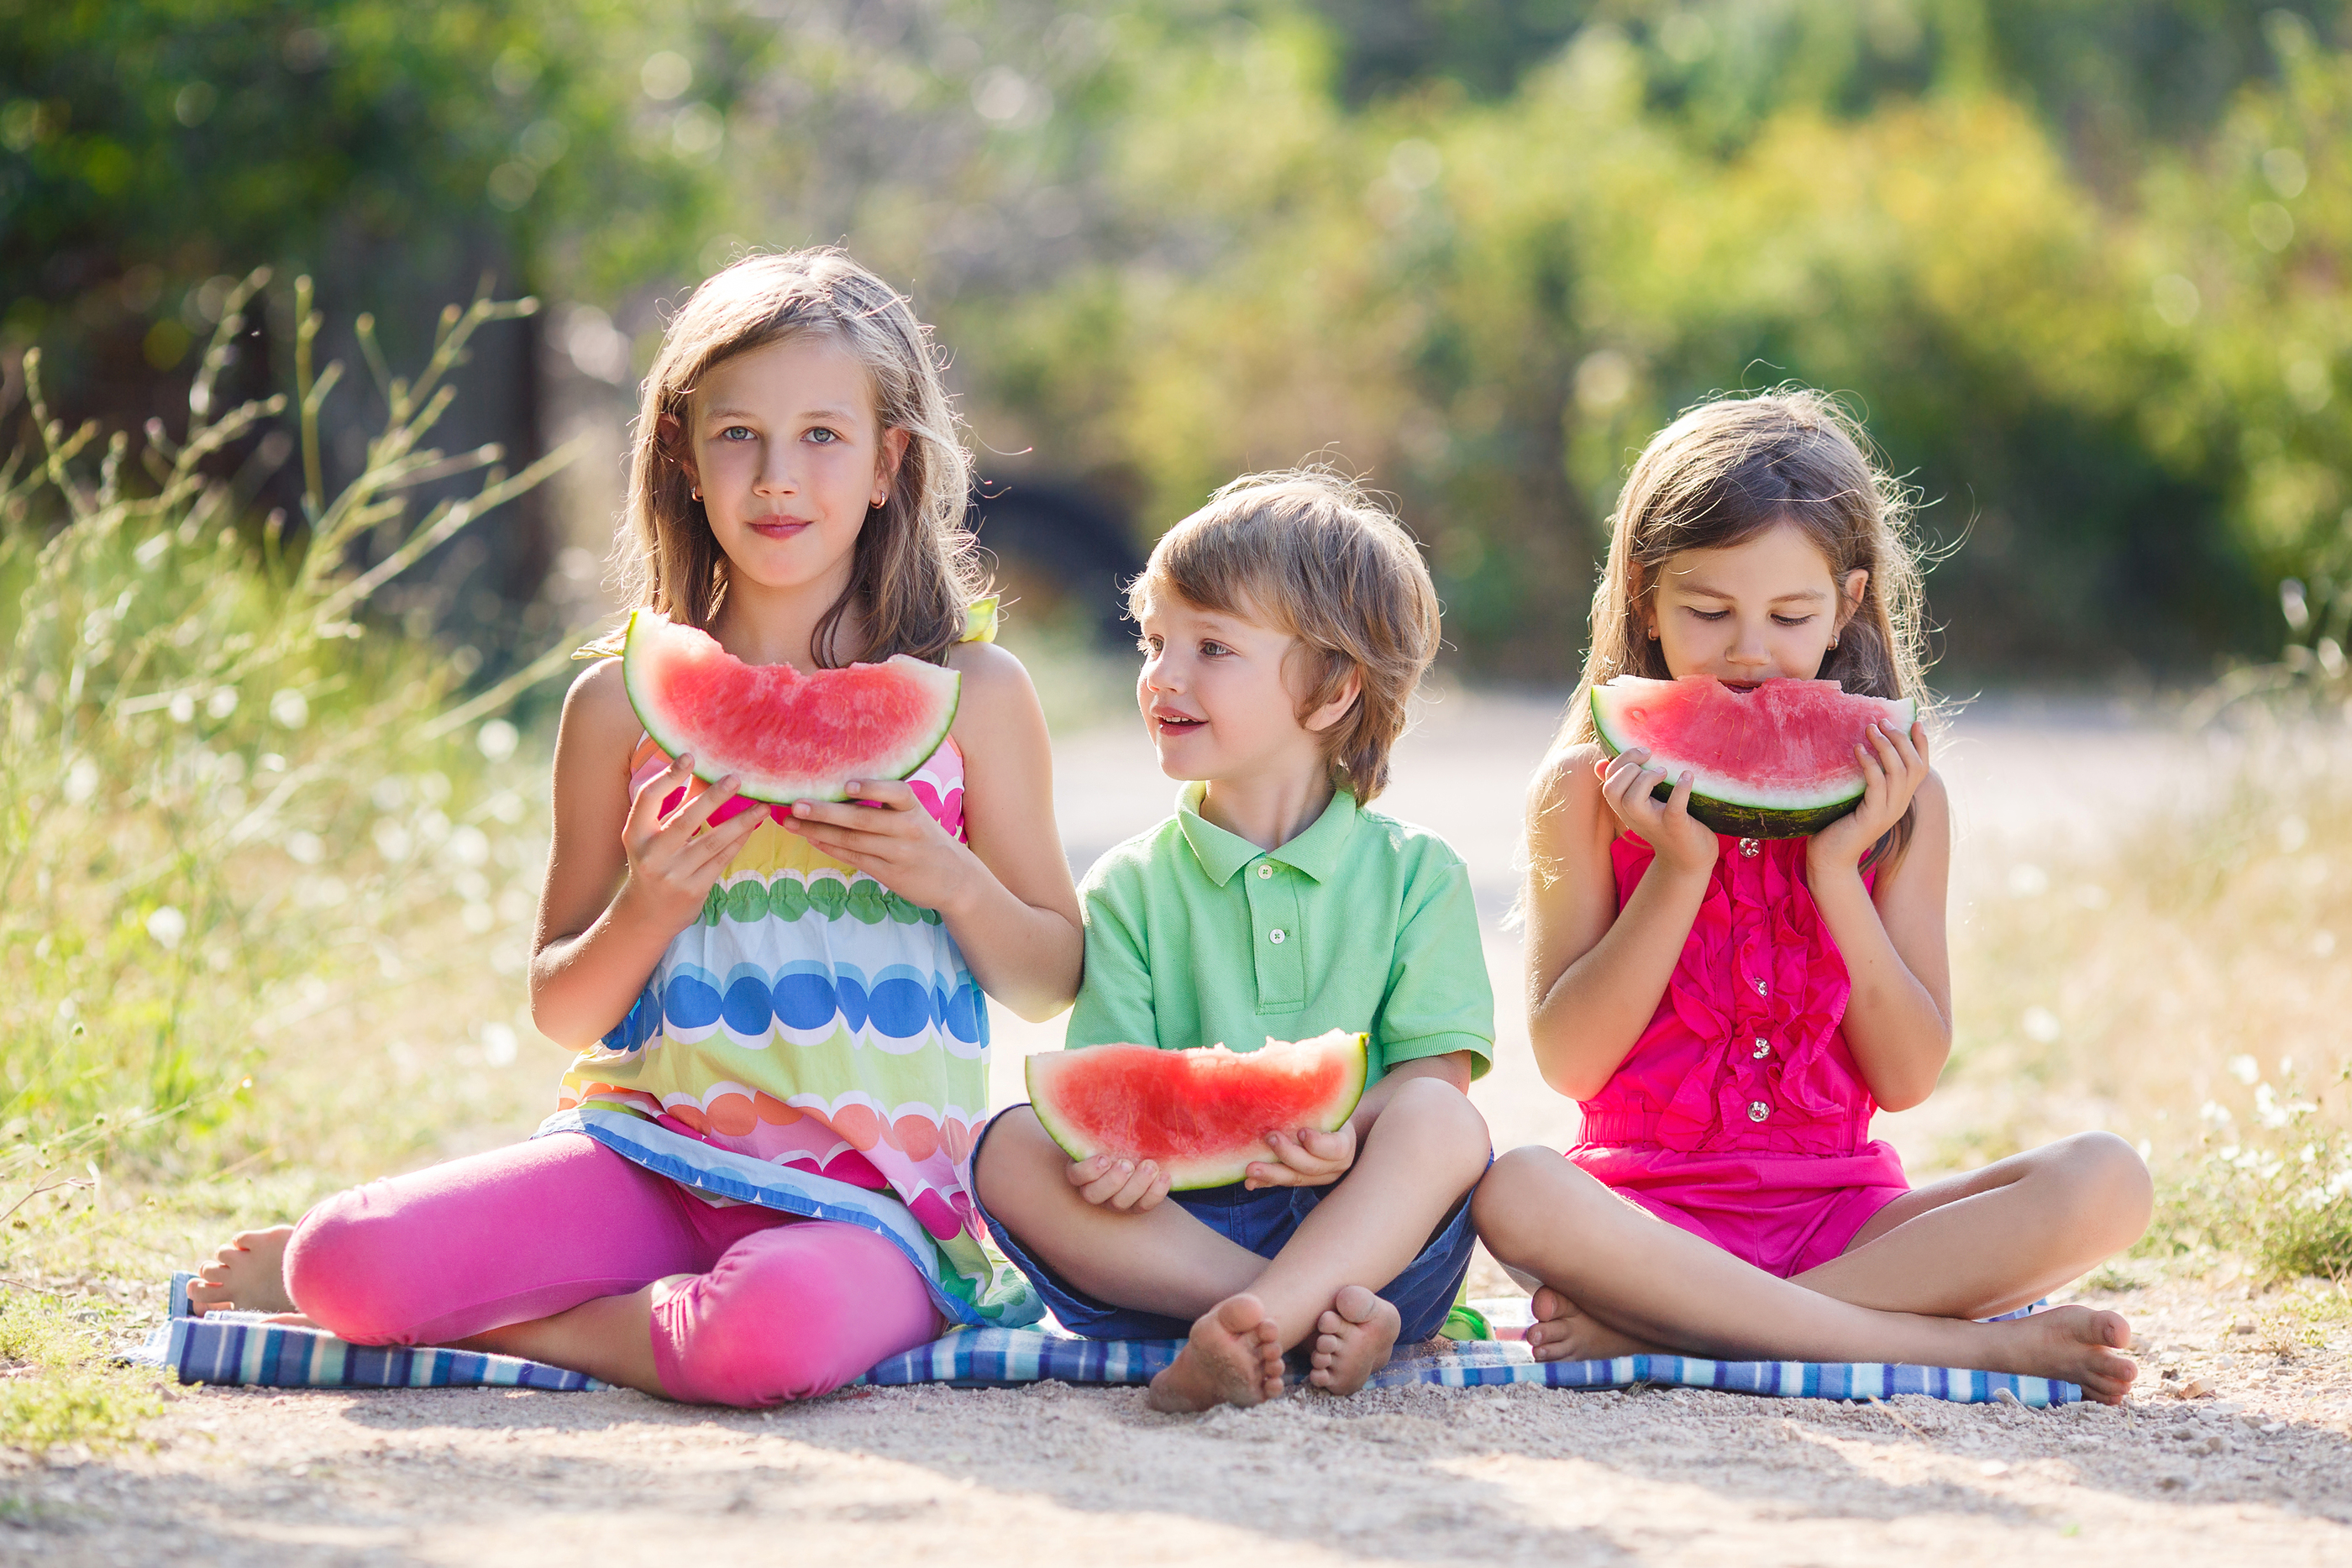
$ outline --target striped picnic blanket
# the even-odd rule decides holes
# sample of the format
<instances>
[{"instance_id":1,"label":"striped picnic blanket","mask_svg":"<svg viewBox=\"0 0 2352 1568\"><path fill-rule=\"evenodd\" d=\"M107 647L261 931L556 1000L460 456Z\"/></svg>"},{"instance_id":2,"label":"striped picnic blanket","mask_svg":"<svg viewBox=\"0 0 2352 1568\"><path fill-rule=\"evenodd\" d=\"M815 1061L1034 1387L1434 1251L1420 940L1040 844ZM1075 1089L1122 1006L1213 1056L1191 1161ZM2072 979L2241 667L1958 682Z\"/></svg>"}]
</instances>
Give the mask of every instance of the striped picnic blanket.
<instances>
[{"instance_id":1,"label":"striped picnic blanket","mask_svg":"<svg viewBox=\"0 0 2352 1568\"><path fill-rule=\"evenodd\" d=\"M2082 1392L2073 1384L2017 1375L1911 1365L1713 1361L1665 1355L1538 1364L1517 1341L1438 1341L1401 1349L1370 1386L1542 1387L1592 1390L1642 1386L1683 1386L1787 1397L1867 1400L1916 1395L1968 1405L2007 1399L2035 1408L2078 1402ZM318 1330L266 1322L259 1313L221 1312L190 1317L184 1274L173 1276L170 1316L127 1359L169 1370L183 1383L324 1387L508 1386L572 1392L606 1386L583 1375L525 1359L436 1347L358 1347ZM1141 1385L1173 1359L1181 1341L1092 1341L1048 1329L964 1329L878 1364L858 1381L874 1386L938 1383L964 1387L1010 1386L1050 1380L1094 1385Z\"/></svg>"}]
</instances>

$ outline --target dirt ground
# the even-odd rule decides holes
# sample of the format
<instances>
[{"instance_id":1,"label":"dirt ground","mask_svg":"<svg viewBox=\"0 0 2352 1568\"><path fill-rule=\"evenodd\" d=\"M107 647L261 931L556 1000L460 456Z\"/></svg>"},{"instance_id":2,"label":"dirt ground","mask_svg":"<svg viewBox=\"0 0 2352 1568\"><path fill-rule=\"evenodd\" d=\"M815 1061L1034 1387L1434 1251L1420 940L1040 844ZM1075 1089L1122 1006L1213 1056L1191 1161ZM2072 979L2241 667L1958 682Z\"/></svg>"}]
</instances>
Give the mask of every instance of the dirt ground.
<instances>
[{"instance_id":1,"label":"dirt ground","mask_svg":"<svg viewBox=\"0 0 2352 1568\"><path fill-rule=\"evenodd\" d=\"M2123 1408L1959 1407L1915 1397L1870 1407L1691 1392L1584 1393L1419 1388L1336 1399L1303 1392L1255 1410L1174 1418L1146 1411L1138 1390L858 1391L761 1416L673 1406L634 1393L177 1391L143 1452L0 1457L0 1564L229 1563L521 1564L562 1562L1024 1563L1041 1558L1161 1563L1936 1563L2352 1562L2352 1325L2223 1277L2166 1279L2143 1270L2134 1286L2085 1297L2125 1312L2137 1329L2142 1392ZM1404 751L1391 810L1446 831L1474 867L1503 1019L1497 1066L1476 1092L1500 1145L1566 1141L1574 1112L1537 1081L1516 1012L1517 951L1506 928L1517 795L1556 712L1548 699L1463 696L1440 706ZM1076 737L1060 749L1062 823L1077 863L1162 813L1171 790L1124 729ZM1984 708L1943 762L1962 815L2014 830L2053 793L2037 785L2042 723L2031 711ZM2184 741L2118 722L2107 776L2195 787ZM1020 1054L1058 1043L1058 1030L1014 1029L999 1014L998 1100L1017 1091ZM1931 1109L1881 1122L1906 1155L1932 1146L1938 1124ZM1958 898L1989 841L1963 837ZM2079 758L2084 715L2065 717Z\"/></svg>"},{"instance_id":2,"label":"dirt ground","mask_svg":"<svg viewBox=\"0 0 2352 1568\"><path fill-rule=\"evenodd\" d=\"M2262 1302L2204 1285L2173 1284L2101 1296L2139 1324L2148 1395L2118 1408L1951 1406L1911 1396L1874 1407L1695 1392L1585 1393L1418 1388L1339 1398L1299 1393L1257 1409L1176 1418L1146 1411L1138 1390L862 1390L762 1416L671 1406L635 1393L184 1391L171 1404L153 1452L96 1460L62 1453L0 1473L0 1559L52 1567L155 1563L516 1565L562 1563L1017 1563L1036 1561L1607 1564L2179 1563L2336 1563L2352 1555L2352 1368L2341 1353L2289 1353L2234 1331Z\"/></svg>"}]
</instances>

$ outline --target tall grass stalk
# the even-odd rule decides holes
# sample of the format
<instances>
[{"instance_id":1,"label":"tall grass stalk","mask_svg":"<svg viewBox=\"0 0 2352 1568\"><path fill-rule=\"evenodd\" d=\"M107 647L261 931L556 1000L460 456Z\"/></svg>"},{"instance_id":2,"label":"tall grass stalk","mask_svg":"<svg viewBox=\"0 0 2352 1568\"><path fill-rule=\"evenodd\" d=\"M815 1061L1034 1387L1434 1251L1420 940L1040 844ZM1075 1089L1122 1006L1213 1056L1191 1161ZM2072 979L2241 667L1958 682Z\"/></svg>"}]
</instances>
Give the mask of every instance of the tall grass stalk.
<instances>
[{"instance_id":1,"label":"tall grass stalk","mask_svg":"<svg viewBox=\"0 0 2352 1568\"><path fill-rule=\"evenodd\" d=\"M439 952L469 951L529 921L535 846L504 829L528 817L513 728L489 716L512 691L561 667L562 648L478 700L451 708L462 674L449 657L376 624L370 598L441 543L489 517L569 460L566 449L510 474L495 445L451 454L429 444L476 331L536 306L482 298L444 311L428 361L412 380L389 374L366 317L356 323L385 413L356 478L330 495L320 455L320 416L342 371L311 362L319 325L308 278L297 283L293 394L223 407L217 392L265 273L236 289L194 378L184 430L150 421L142 440L62 427L43 402L37 352L25 358L36 440L0 466L0 1207L83 1162L106 1157L159 1176L202 1171L286 1134L306 1108L255 1090L265 1061L307 1061L318 1081L379 1096L387 1090L351 1020L368 1000L415 986ZM270 450L299 448L301 525L253 507ZM416 487L456 479L471 488L415 515ZM291 412L296 441L262 439Z\"/></svg>"}]
</instances>

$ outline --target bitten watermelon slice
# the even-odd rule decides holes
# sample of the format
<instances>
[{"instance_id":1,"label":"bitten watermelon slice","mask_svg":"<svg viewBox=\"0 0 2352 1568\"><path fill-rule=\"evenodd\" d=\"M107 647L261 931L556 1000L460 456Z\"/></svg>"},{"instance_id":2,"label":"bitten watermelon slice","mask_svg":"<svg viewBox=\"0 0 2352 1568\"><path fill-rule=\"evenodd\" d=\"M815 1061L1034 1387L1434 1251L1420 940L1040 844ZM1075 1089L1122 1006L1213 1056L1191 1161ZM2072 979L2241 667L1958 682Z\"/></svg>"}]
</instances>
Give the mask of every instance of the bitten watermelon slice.
<instances>
[{"instance_id":1,"label":"bitten watermelon slice","mask_svg":"<svg viewBox=\"0 0 2352 1568\"><path fill-rule=\"evenodd\" d=\"M1352 1114L1368 1083L1367 1035L1337 1030L1297 1043L1269 1041L1260 1050L1237 1053L1220 1046L1176 1051L1133 1044L1106 1044L1028 1057L1024 1073L1034 1109L1045 1129L1075 1162L1097 1155L1155 1162L1172 1175L1171 1190L1185 1190L1239 1183L1252 1162L1276 1159L1265 1134L1305 1128L1336 1132Z\"/></svg>"},{"instance_id":2,"label":"bitten watermelon slice","mask_svg":"<svg viewBox=\"0 0 2352 1568\"><path fill-rule=\"evenodd\" d=\"M623 651L624 684L647 735L670 756L692 752L695 773L708 782L734 774L740 796L772 803L846 798L848 782L904 778L917 769L945 738L957 710L961 677L954 672L906 655L803 675L787 664L749 665L730 656L711 636L642 608L632 613Z\"/></svg>"},{"instance_id":3,"label":"bitten watermelon slice","mask_svg":"<svg viewBox=\"0 0 2352 1568\"><path fill-rule=\"evenodd\" d=\"M1601 746L1610 757L1641 747L1668 776L1653 792L1664 800L1684 769L1695 774L1689 812L1718 833L1759 840L1810 836L1857 808L1865 779L1853 751L1874 722L1907 733L1917 714L1915 701L1847 695L1835 681L1775 679L1742 691L1704 675L1664 681L1622 675L1591 692L1594 722Z\"/></svg>"}]
</instances>

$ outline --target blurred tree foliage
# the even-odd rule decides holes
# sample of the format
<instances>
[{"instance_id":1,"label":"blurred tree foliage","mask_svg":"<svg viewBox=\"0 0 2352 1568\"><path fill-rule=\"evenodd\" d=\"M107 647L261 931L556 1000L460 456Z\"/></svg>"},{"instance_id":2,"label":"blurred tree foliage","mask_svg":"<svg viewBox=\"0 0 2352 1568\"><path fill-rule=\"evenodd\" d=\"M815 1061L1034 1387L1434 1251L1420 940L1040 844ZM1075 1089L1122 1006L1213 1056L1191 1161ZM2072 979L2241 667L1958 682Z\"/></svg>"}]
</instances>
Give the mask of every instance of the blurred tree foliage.
<instances>
[{"instance_id":1,"label":"blurred tree foliage","mask_svg":"<svg viewBox=\"0 0 2352 1568\"><path fill-rule=\"evenodd\" d=\"M0 269L8 341L127 313L159 363L211 272L280 256L401 258L436 244L508 255L521 282L578 303L553 329L582 370L620 387L651 351L662 298L750 246L841 241L913 291L949 344L992 474L1081 478L1155 533L1231 475L1328 450L1397 493L1440 573L1452 643L1488 669L1557 679L1575 660L1601 528L1629 455L1677 410L1711 392L1800 380L1847 393L1924 502L1923 528L1950 557L1930 578L1955 685L2003 670L2200 672L2217 653L2269 646L2277 578L2342 580L2351 436L2352 60L2345 0L2273 7L2216 0L695 0L653 15L618 3L472 0L422 10L371 0L18 5L0 21Z\"/></svg>"},{"instance_id":2,"label":"blurred tree foliage","mask_svg":"<svg viewBox=\"0 0 2352 1568\"><path fill-rule=\"evenodd\" d=\"M0 9L0 331L11 344L45 343L52 388L67 411L95 404L116 416L178 402L153 383L169 377L183 388L232 280L257 264L319 274L329 298L416 307L386 312L383 326L393 353L423 341L446 298L472 292L477 269L498 271L502 287L604 287L679 264L676 233L699 221L700 182L638 124L646 27L624 0L455 0L425 7L382 0L17 0Z\"/></svg>"}]
</instances>

